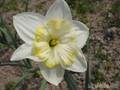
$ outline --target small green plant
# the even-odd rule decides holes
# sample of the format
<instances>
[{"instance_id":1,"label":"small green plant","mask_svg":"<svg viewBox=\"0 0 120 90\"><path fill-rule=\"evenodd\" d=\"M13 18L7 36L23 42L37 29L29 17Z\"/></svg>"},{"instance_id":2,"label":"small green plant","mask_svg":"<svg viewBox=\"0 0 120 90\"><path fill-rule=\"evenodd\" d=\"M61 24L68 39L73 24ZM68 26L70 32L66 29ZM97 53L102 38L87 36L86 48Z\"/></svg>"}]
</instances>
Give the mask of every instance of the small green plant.
<instances>
[{"instance_id":1,"label":"small green plant","mask_svg":"<svg viewBox=\"0 0 120 90\"><path fill-rule=\"evenodd\" d=\"M12 10L17 10L18 8L18 6L16 5L7 5L9 6L4 6L4 10L2 11L7 11L5 12Z\"/></svg>"},{"instance_id":2,"label":"small green plant","mask_svg":"<svg viewBox=\"0 0 120 90\"><path fill-rule=\"evenodd\" d=\"M80 4L77 8L76 13L81 14L82 14L86 13L87 9L87 5L83 4Z\"/></svg>"},{"instance_id":3,"label":"small green plant","mask_svg":"<svg viewBox=\"0 0 120 90\"><path fill-rule=\"evenodd\" d=\"M81 0L78 6L77 5L76 13L79 14L84 14L88 11L92 13L93 12L94 12L93 6L94 7L93 3L94 3L98 0Z\"/></svg>"},{"instance_id":4,"label":"small green plant","mask_svg":"<svg viewBox=\"0 0 120 90\"><path fill-rule=\"evenodd\" d=\"M114 78L113 82L114 81L118 80L120 75L120 72L119 72L114 75L116 76L113 76L113 80Z\"/></svg>"},{"instance_id":5,"label":"small green plant","mask_svg":"<svg viewBox=\"0 0 120 90\"><path fill-rule=\"evenodd\" d=\"M10 90L15 83L13 82L7 82L5 85L5 90Z\"/></svg>"},{"instance_id":6,"label":"small green plant","mask_svg":"<svg viewBox=\"0 0 120 90\"><path fill-rule=\"evenodd\" d=\"M4 3L0 3L3 5L1 6L3 11L6 12L10 11L11 10L17 10L18 8L18 6L15 0L10 0L10 1L6 3L2 2Z\"/></svg>"},{"instance_id":7,"label":"small green plant","mask_svg":"<svg viewBox=\"0 0 120 90\"><path fill-rule=\"evenodd\" d=\"M88 25L89 30L90 29L93 29L94 27L90 25Z\"/></svg>"},{"instance_id":8,"label":"small green plant","mask_svg":"<svg viewBox=\"0 0 120 90\"><path fill-rule=\"evenodd\" d=\"M36 7L37 9L41 9L43 4L47 3L45 2L40 2L40 3L36 5Z\"/></svg>"},{"instance_id":9,"label":"small green plant","mask_svg":"<svg viewBox=\"0 0 120 90\"><path fill-rule=\"evenodd\" d=\"M45 1L44 2L40 2L40 3L36 5L36 10L41 9L43 5L43 4L47 3Z\"/></svg>"},{"instance_id":10,"label":"small green plant","mask_svg":"<svg viewBox=\"0 0 120 90\"><path fill-rule=\"evenodd\" d=\"M98 57L101 61L106 60L106 61L110 61L109 57L107 56L109 55L106 55L101 52L102 48L101 46L94 54L97 59Z\"/></svg>"},{"instance_id":11,"label":"small green plant","mask_svg":"<svg viewBox=\"0 0 120 90\"><path fill-rule=\"evenodd\" d=\"M66 1L71 8L75 8L76 2L77 1L79 0L66 0Z\"/></svg>"},{"instance_id":12,"label":"small green plant","mask_svg":"<svg viewBox=\"0 0 120 90\"><path fill-rule=\"evenodd\" d=\"M98 70L100 69L98 69L94 67L95 68L92 68L91 74L94 78L93 82L94 81L96 83L100 83L105 82L105 81L107 78L103 73Z\"/></svg>"},{"instance_id":13,"label":"small green plant","mask_svg":"<svg viewBox=\"0 0 120 90\"><path fill-rule=\"evenodd\" d=\"M120 28L120 0L116 0L113 4L112 8L108 11L113 14L113 17L109 19L110 25L111 27L116 26L114 27Z\"/></svg>"},{"instance_id":14,"label":"small green plant","mask_svg":"<svg viewBox=\"0 0 120 90\"><path fill-rule=\"evenodd\" d=\"M2 8L3 7L5 2L3 1L1 1L0 4L0 8Z\"/></svg>"},{"instance_id":15,"label":"small green plant","mask_svg":"<svg viewBox=\"0 0 120 90\"><path fill-rule=\"evenodd\" d=\"M113 62L109 61L111 62L106 62L102 64L106 67L106 69L110 70L112 68L116 68L118 66L115 66Z\"/></svg>"},{"instance_id":16,"label":"small green plant","mask_svg":"<svg viewBox=\"0 0 120 90\"><path fill-rule=\"evenodd\" d=\"M86 18L82 18L81 22L85 23L85 25L88 21L88 19Z\"/></svg>"}]
</instances>

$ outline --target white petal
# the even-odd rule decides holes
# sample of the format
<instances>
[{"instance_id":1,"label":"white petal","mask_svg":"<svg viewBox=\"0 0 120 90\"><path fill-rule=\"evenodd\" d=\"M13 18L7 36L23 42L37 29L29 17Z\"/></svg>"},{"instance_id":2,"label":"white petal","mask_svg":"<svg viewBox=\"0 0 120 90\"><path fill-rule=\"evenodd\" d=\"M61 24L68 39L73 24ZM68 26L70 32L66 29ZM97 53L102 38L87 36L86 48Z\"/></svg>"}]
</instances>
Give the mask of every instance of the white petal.
<instances>
[{"instance_id":1,"label":"white petal","mask_svg":"<svg viewBox=\"0 0 120 90\"><path fill-rule=\"evenodd\" d=\"M72 18L70 10L67 4L64 0L59 0L55 1L48 11L45 17L45 24L51 19L63 19L72 20Z\"/></svg>"},{"instance_id":2,"label":"white petal","mask_svg":"<svg viewBox=\"0 0 120 90\"><path fill-rule=\"evenodd\" d=\"M85 58L81 50L80 51L76 57L75 55L75 60L76 60L73 64L69 65L65 65L62 61L61 64L62 62L62 67L68 70L70 70L76 72L82 72L86 71L87 67L87 63Z\"/></svg>"},{"instance_id":3,"label":"white petal","mask_svg":"<svg viewBox=\"0 0 120 90\"><path fill-rule=\"evenodd\" d=\"M47 65L46 67L44 63L40 63L40 70L44 78L49 82L55 85L58 85L61 81L63 77L64 73L64 69L59 65L52 68L48 68Z\"/></svg>"},{"instance_id":4,"label":"white petal","mask_svg":"<svg viewBox=\"0 0 120 90\"><path fill-rule=\"evenodd\" d=\"M87 28L87 27L84 23L74 20L72 22L72 28L73 28L77 31L82 31L89 30L89 28Z\"/></svg>"},{"instance_id":5,"label":"white petal","mask_svg":"<svg viewBox=\"0 0 120 90\"><path fill-rule=\"evenodd\" d=\"M72 28L75 30L76 30L76 45L80 48L82 48L85 44L89 35L89 30L86 25L81 22L73 20Z\"/></svg>"},{"instance_id":6,"label":"white petal","mask_svg":"<svg viewBox=\"0 0 120 90\"><path fill-rule=\"evenodd\" d=\"M16 49L11 57L11 61L15 61L27 58L29 56L30 56L31 53L33 48L33 45L26 43L22 44L19 48Z\"/></svg>"},{"instance_id":7,"label":"white petal","mask_svg":"<svg viewBox=\"0 0 120 90\"><path fill-rule=\"evenodd\" d=\"M59 55L61 59L62 60L59 60L64 62L64 64L68 65L72 64L75 60L73 56L78 53L77 52L77 51L75 47L76 46L64 44L59 44L54 48L58 51L57 52Z\"/></svg>"},{"instance_id":8,"label":"white petal","mask_svg":"<svg viewBox=\"0 0 120 90\"><path fill-rule=\"evenodd\" d=\"M33 55L33 46L32 42L28 42L21 45L21 46L14 51L13 55L12 55L10 60L12 61L16 61L27 58L31 59L35 61L41 62L45 60L47 60L45 59L49 56L47 54L46 58L41 58L34 56Z\"/></svg>"},{"instance_id":9,"label":"white petal","mask_svg":"<svg viewBox=\"0 0 120 90\"><path fill-rule=\"evenodd\" d=\"M35 33L36 29L40 26L43 26L43 22L44 18L42 15L35 13L28 12L24 12L24 13L17 14L17 15L13 17L13 22L14 26L17 31L17 32L22 39L22 40L26 41L25 42L34 40L35 38Z\"/></svg>"}]
</instances>

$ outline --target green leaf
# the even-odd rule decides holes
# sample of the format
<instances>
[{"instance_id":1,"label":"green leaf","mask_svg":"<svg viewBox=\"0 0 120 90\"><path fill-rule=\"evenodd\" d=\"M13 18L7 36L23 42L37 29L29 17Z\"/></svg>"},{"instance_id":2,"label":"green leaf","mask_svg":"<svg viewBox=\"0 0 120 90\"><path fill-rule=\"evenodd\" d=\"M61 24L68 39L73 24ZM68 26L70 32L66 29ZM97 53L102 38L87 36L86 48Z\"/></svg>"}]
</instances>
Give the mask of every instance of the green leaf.
<instances>
[{"instance_id":1,"label":"green leaf","mask_svg":"<svg viewBox=\"0 0 120 90\"><path fill-rule=\"evenodd\" d=\"M10 38L10 37L6 31L4 29L0 27L0 32L1 30L4 34L5 35L9 38Z\"/></svg>"},{"instance_id":2,"label":"green leaf","mask_svg":"<svg viewBox=\"0 0 120 90\"><path fill-rule=\"evenodd\" d=\"M4 33L2 32L1 31L1 36L4 40L4 41L8 43L7 39Z\"/></svg>"},{"instance_id":3,"label":"green leaf","mask_svg":"<svg viewBox=\"0 0 120 90\"><path fill-rule=\"evenodd\" d=\"M25 12L28 12L28 1L30 0L26 0L25 5Z\"/></svg>"},{"instance_id":4,"label":"green leaf","mask_svg":"<svg viewBox=\"0 0 120 90\"><path fill-rule=\"evenodd\" d=\"M13 66L18 66L25 67L29 69L29 67L25 65L19 63L15 63L12 62L8 63L0 64L0 66L4 66L8 65Z\"/></svg>"},{"instance_id":5,"label":"green leaf","mask_svg":"<svg viewBox=\"0 0 120 90\"><path fill-rule=\"evenodd\" d=\"M79 90L77 83L75 81L72 76L70 72L66 70L65 73L64 77L66 82L67 82L68 86L70 89L71 90Z\"/></svg>"},{"instance_id":6,"label":"green leaf","mask_svg":"<svg viewBox=\"0 0 120 90\"><path fill-rule=\"evenodd\" d=\"M44 79L43 78L40 88L40 90L45 90L45 88L47 81Z\"/></svg>"},{"instance_id":7,"label":"green leaf","mask_svg":"<svg viewBox=\"0 0 120 90\"><path fill-rule=\"evenodd\" d=\"M32 68L31 61L28 59L24 59L23 62L26 63L24 64L30 68Z\"/></svg>"},{"instance_id":8,"label":"green leaf","mask_svg":"<svg viewBox=\"0 0 120 90\"><path fill-rule=\"evenodd\" d=\"M17 47L17 45L15 39L14 39L10 29L7 25L5 21L3 19L1 11L0 14L1 21L6 30L7 33L9 37L8 37L13 44L16 49Z\"/></svg>"},{"instance_id":9,"label":"green leaf","mask_svg":"<svg viewBox=\"0 0 120 90\"><path fill-rule=\"evenodd\" d=\"M10 46L0 43L0 46L8 47Z\"/></svg>"},{"instance_id":10,"label":"green leaf","mask_svg":"<svg viewBox=\"0 0 120 90\"><path fill-rule=\"evenodd\" d=\"M1 33L0 38L0 42L1 44L0 45L3 46L10 47L10 46L7 40L5 34L1 31L1 27L0 29Z\"/></svg>"},{"instance_id":11,"label":"green leaf","mask_svg":"<svg viewBox=\"0 0 120 90\"><path fill-rule=\"evenodd\" d=\"M40 68L33 68L29 69L30 72L34 72L38 70L40 70Z\"/></svg>"},{"instance_id":12,"label":"green leaf","mask_svg":"<svg viewBox=\"0 0 120 90\"><path fill-rule=\"evenodd\" d=\"M18 48L18 43L17 42L19 42L17 36L17 32L15 30L14 41L16 41L16 48L17 46Z\"/></svg>"},{"instance_id":13,"label":"green leaf","mask_svg":"<svg viewBox=\"0 0 120 90\"><path fill-rule=\"evenodd\" d=\"M29 65L29 67L33 68L32 67L32 65L30 59L26 59L26 60Z\"/></svg>"},{"instance_id":14,"label":"green leaf","mask_svg":"<svg viewBox=\"0 0 120 90\"><path fill-rule=\"evenodd\" d=\"M5 33L11 41L13 40L12 37L12 35L9 28L7 26L4 20L3 19L1 11L0 14L1 21L3 25L7 31L6 33L5 31L1 29L3 32L4 33ZM8 34L9 35L7 35L7 34Z\"/></svg>"},{"instance_id":15,"label":"green leaf","mask_svg":"<svg viewBox=\"0 0 120 90\"><path fill-rule=\"evenodd\" d=\"M9 90L14 90L15 87L25 78L32 73L29 72L25 74L15 83L15 85Z\"/></svg>"},{"instance_id":16,"label":"green leaf","mask_svg":"<svg viewBox=\"0 0 120 90\"><path fill-rule=\"evenodd\" d=\"M63 90L64 90L61 84L59 84L60 89Z\"/></svg>"}]
</instances>

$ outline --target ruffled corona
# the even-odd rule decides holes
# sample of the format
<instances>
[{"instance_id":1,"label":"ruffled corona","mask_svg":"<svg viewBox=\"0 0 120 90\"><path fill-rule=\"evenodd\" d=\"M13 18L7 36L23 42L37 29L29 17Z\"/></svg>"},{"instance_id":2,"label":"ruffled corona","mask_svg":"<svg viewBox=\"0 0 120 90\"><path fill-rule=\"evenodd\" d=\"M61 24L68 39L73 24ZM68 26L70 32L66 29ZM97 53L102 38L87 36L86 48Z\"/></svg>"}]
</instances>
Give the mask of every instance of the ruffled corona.
<instances>
[{"instance_id":1,"label":"ruffled corona","mask_svg":"<svg viewBox=\"0 0 120 90\"><path fill-rule=\"evenodd\" d=\"M74 56L74 55L78 55L77 50L74 46L75 42L73 41L76 41L76 37L75 37L76 35L75 30L71 28L69 22L67 20L53 19L54 20L49 20L45 27L43 26L39 26L36 30L35 35L36 33L36 38L33 42L34 48L34 55L41 58L45 58L46 55L49 54L49 56L44 62L46 66L51 68L55 66L61 64L59 63L63 61L65 65L69 65L73 63L75 61ZM60 49L63 49L61 48L65 45L67 46L66 50L60 52L59 48ZM68 43L72 45L73 45L73 47L71 51L69 48L69 47ZM63 53L66 54L66 57L63 58L61 54ZM56 52L57 56L53 54ZM57 60L57 58L58 57L61 59ZM68 42L64 42L65 39Z\"/></svg>"}]
</instances>

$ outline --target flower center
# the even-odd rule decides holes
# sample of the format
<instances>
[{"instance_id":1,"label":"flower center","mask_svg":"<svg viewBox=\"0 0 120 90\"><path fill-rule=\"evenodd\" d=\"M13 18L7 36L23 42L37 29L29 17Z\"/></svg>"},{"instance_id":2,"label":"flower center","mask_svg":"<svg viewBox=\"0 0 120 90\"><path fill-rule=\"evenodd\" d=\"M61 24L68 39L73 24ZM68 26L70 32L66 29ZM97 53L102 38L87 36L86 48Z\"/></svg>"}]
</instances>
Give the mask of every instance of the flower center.
<instances>
[{"instance_id":1,"label":"flower center","mask_svg":"<svg viewBox=\"0 0 120 90\"><path fill-rule=\"evenodd\" d=\"M50 40L49 44L51 47L56 45L60 42L57 40L53 39L51 40Z\"/></svg>"},{"instance_id":2,"label":"flower center","mask_svg":"<svg viewBox=\"0 0 120 90\"><path fill-rule=\"evenodd\" d=\"M40 58L40 60L44 60L44 62L44 63L47 67L51 68L58 65L62 63L66 65L70 65L75 62L75 60L74 56L77 55L78 55L78 53L77 49L74 44L75 44L76 40L76 31L73 29L71 27L68 21L63 19L62 20L58 19L51 19L53 20L49 20L46 24L46 26L39 26L36 30L35 32L36 38L33 42L34 48L33 55ZM47 59L45 60L43 59Z\"/></svg>"}]
</instances>

